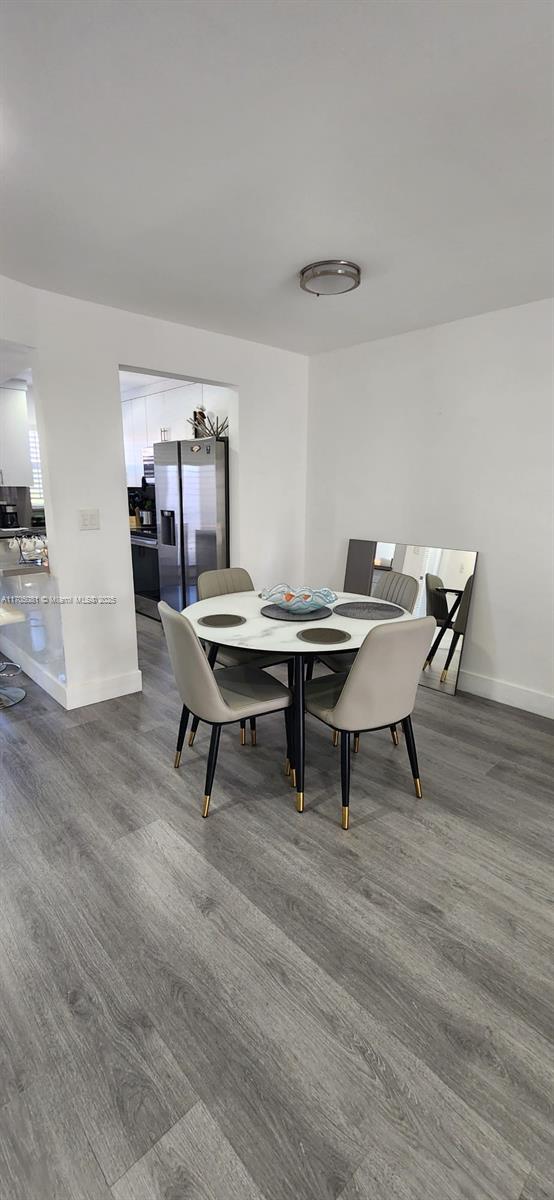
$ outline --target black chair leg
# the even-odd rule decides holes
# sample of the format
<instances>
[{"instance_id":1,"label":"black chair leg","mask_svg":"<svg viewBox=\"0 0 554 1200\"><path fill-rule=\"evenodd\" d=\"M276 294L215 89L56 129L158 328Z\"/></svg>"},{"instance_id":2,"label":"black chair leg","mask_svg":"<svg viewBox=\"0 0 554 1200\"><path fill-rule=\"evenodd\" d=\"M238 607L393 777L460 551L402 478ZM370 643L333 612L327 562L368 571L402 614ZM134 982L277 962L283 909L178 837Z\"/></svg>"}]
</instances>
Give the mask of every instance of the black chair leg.
<instances>
[{"instance_id":1,"label":"black chair leg","mask_svg":"<svg viewBox=\"0 0 554 1200\"><path fill-rule=\"evenodd\" d=\"M252 717L250 720L250 733L251 745L254 746L256 745L256 718Z\"/></svg>"},{"instance_id":2,"label":"black chair leg","mask_svg":"<svg viewBox=\"0 0 554 1200\"><path fill-rule=\"evenodd\" d=\"M393 743L396 748L399 744L399 738L396 724L392 724L390 727L390 731Z\"/></svg>"},{"instance_id":3,"label":"black chair leg","mask_svg":"<svg viewBox=\"0 0 554 1200\"><path fill-rule=\"evenodd\" d=\"M349 830L349 804L350 782L350 733L346 731L341 731L340 737L341 751L341 777L342 807L341 824L343 830Z\"/></svg>"},{"instance_id":4,"label":"black chair leg","mask_svg":"<svg viewBox=\"0 0 554 1200\"><path fill-rule=\"evenodd\" d=\"M219 645L215 643L212 643L208 652L208 661L210 666L213 670L215 666L219 649Z\"/></svg>"},{"instance_id":5,"label":"black chair leg","mask_svg":"<svg viewBox=\"0 0 554 1200\"><path fill-rule=\"evenodd\" d=\"M290 776L296 789L296 808L299 813L304 812L304 728L305 722L304 699L305 666L303 655L296 655L294 671L294 703L293 707L294 749L294 766Z\"/></svg>"},{"instance_id":6,"label":"black chair leg","mask_svg":"<svg viewBox=\"0 0 554 1200\"><path fill-rule=\"evenodd\" d=\"M314 660L313 658L308 661L306 669L306 682L311 681L313 676L314 664Z\"/></svg>"},{"instance_id":7,"label":"black chair leg","mask_svg":"<svg viewBox=\"0 0 554 1200\"><path fill-rule=\"evenodd\" d=\"M178 734L176 750L174 761L174 767L178 769L181 759L181 754L187 727L189 715L189 711L187 707L183 705L181 715Z\"/></svg>"},{"instance_id":8,"label":"black chair leg","mask_svg":"<svg viewBox=\"0 0 554 1200\"><path fill-rule=\"evenodd\" d=\"M424 668L430 666L436 653L445 634L451 626L447 623L445 623L440 630L429 652L425 661Z\"/></svg>"},{"instance_id":9,"label":"black chair leg","mask_svg":"<svg viewBox=\"0 0 554 1200\"><path fill-rule=\"evenodd\" d=\"M401 722L404 734L414 782L416 798L422 798L422 793L414 734L411 717L409 716Z\"/></svg>"},{"instance_id":10,"label":"black chair leg","mask_svg":"<svg viewBox=\"0 0 554 1200\"><path fill-rule=\"evenodd\" d=\"M216 766L221 732L221 726L215 724L212 728L208 758L205 786L205 791L203 801L202 818L208 817L212 789Z\"/></svg>"},{"instance_id":11,"label":"black chair leg","mask_svg":"<svg viewBox=\"0 0 554 1200\"><path fill-rule=\"evenodd\" d=\"M201 720L196 716L194 716L191 725L191 729L188 741L189 747L192 747L199 724Z\"/></svg>"},{"instance_id":12,"label":"black chair leg","mask_svg":"<svg viewBox=\"0 0 554 1200\"><path fill-rule=\"evenodd\" d=\"M451 644L449 648L444 668L441 674L441 683L446 681L448 670L455 652L457 644L461 635L459 632L454 632L452 638Z\"/></svg>"},{"instance_id":13,"label":"black chair leg","mask_svg":"<svg viewBox=\"0 0 554 1200\"><path fill-rule=\"evenodd\" d=\"M246 744L246 719L240 719L240 745L243 746Z\"/></svg>"}]
</instances>

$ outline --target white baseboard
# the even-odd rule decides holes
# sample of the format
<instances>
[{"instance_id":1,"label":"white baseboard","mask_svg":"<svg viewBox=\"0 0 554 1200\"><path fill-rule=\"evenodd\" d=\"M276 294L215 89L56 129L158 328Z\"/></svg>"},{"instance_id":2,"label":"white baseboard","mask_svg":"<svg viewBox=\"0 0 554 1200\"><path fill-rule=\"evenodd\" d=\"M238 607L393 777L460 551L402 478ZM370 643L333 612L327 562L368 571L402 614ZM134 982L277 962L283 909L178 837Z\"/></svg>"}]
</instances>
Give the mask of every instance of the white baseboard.
<instances>
[{"instance_id":1,"label":"white baseboard","mask_svg":"<svg viewBox=\"0 0 554 1200\"><path fill-rule=\"evenodd\" d=\"M69 684L66 689L67 697L66 708L71 709L78 708L142 691L142 674L140 670L135 670L124 674L103 679L86 681L85 683L73 685Z\"/></svg>"},{"instance_id":2,"label":"white baseboard","mask_svg":"<svg viewBox=\"0 0 554 1200\"><path fill-rule=\"evenodd\" d=\"M37 662L23 649L10 640L6 634L1 634L0 639L0 649L10 661L14 662L21 666L26 675L39 685L61 705L67 708L66 686ZM10 681L14 686L18 686L17 677Z\"/></svg>"},{"instance_id":3,"label":"white baseboard","mask_svg":"<svg viewBox=\"0 0 554 1200\"><path fill-rule=\"evenodd\" d=\"M25 673L67 710L73 709L138 692L142 690L142 672L138 670L105 679L88 681L82 684L73 685L61 682L38 663L23 649L11 641L7 634L0 634L0 649L5 656L22 667ZM15 677L12 682L17 685Z\"/></svg>"},{"instance_id":4,"label":"white baseboard","mask_svg":"<svg viewBox=\"0 0 554 1200\"><path fill-rule=\"evenodd\" d=\"M458 685L458 690L463 691L510 706L518 708L540 715L554 719L554 696L508 682L461 669L459 674Z\"/></svg>"}]
</instances>

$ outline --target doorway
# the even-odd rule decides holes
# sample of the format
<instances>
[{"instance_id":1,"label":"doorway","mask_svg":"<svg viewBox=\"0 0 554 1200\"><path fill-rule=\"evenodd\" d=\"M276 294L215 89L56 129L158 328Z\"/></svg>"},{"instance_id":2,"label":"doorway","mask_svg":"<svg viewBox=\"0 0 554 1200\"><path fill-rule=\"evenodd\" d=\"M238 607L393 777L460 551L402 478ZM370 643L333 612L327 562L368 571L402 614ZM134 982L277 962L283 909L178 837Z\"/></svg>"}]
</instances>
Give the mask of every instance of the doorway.
<instances>
[{"instance_id":1,"label":"doorway","mask_svg":"<svg viewBox=\"0 0 554 1200\"><path fill-rule=\"evenodd\" d=\"M229 563L229 540L237 492L232 483L238 448L238 393L229 386L122 366L119 371L129 521L136 613L159 621L157 604L163 598L179 611L197 599L197 580L202 571Z\"/></svg>"}]
</instances>

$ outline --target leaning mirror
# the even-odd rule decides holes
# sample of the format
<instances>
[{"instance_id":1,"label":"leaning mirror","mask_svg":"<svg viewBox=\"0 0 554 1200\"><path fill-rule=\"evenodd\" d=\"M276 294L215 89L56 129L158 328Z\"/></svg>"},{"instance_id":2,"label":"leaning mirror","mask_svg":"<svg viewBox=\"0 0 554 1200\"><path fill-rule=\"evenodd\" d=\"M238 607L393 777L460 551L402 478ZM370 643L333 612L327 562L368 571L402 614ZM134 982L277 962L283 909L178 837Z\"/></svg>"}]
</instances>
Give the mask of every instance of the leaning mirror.
<instances>
[{"instance_id":1,"label":"leaning mirror","mask_svg":"<svg viewBox=\"0 0 554 1200\"><path fill-rule=\"evenodd\" d=\"M477 558L475 551L412 545L382 541L350 540L344 586L345 591L356 592L394 601L417 616L433 615L437 622L436 633L420 678L421 685L453 695L457 686L471 601Z\"/></svg>"}]
</instances>

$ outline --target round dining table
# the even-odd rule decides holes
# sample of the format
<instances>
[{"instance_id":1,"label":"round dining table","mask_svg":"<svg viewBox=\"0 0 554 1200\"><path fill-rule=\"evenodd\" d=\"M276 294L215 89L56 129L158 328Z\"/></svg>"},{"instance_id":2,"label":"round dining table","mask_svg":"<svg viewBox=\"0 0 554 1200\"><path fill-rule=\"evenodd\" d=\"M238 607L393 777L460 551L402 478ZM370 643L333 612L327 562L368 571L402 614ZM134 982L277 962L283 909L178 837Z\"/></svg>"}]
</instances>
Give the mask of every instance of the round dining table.
<instances>
[{"instance_id":1,"label":"round dining table","mask_svg":"<svg viewBox=\"0 0 554 1200\"><path fill-rule=\"evenodd\" d=\"M262 610L269 602L254 590L214 596L189 605L183 612L202 641L210 644L209 660L213 668L219 646L278 655L289 662L289 681L293 694L293 758L298 812L304 811L304 762L305 731L304 692L306 663L323 654L357 651L372 628L386 620L400 621L413 619L413 614L377 597L348 593L338 593L336 601L329 605L330 615L322 619L274 619L263 614ZM396 616L376 619L345 616L334 611L339 606L349 602L374 603L394 610ZM324 646L304 640L301 634L324 629L329 631ZM240 623L214 625L204 622L225 617L240 618ZM332 640L332 631L337 633L336 640Z\"/></svg>"}]
</instances>

